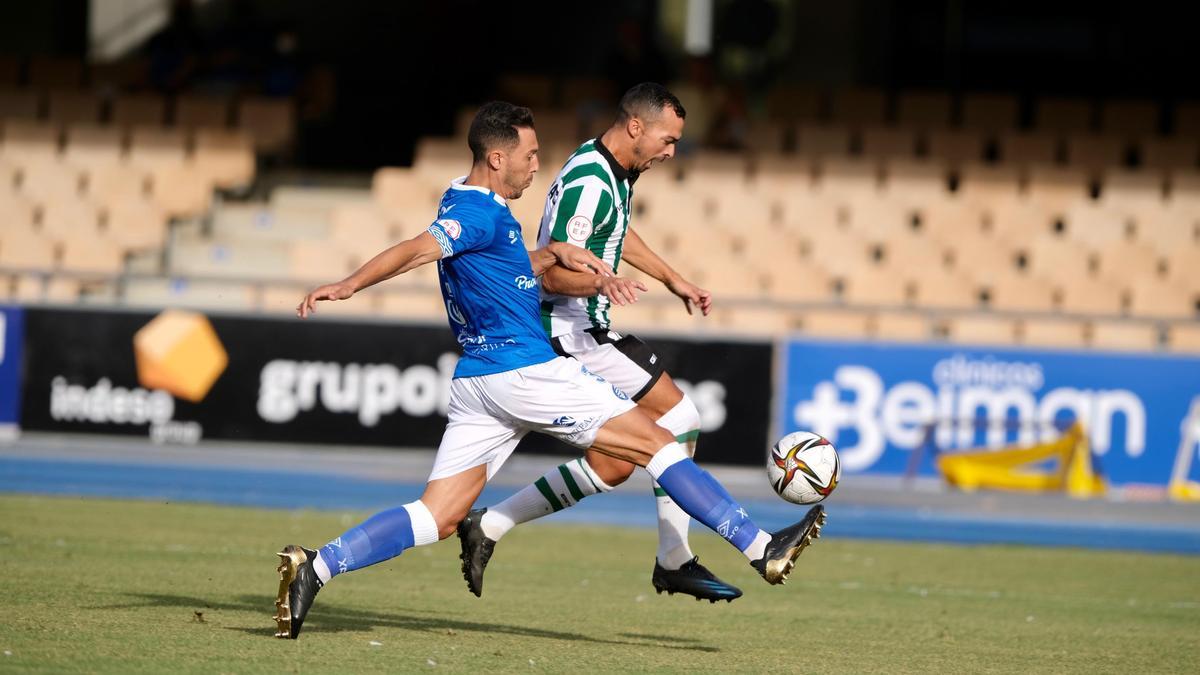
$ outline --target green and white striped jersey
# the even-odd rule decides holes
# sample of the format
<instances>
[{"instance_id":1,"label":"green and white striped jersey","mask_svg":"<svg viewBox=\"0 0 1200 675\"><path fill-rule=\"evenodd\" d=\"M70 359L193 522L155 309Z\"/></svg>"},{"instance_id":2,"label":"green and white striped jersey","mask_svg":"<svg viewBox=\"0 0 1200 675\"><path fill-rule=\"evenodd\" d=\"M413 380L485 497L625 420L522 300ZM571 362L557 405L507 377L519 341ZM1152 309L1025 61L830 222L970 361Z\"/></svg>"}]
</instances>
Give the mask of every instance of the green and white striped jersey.
<instances>
[{"instance_id":1,"label":"green and white striped jersey","mask_svg":"<svg viewBox=\"0 0 1200 675\"><path fill-rule=\"evenodd\" d=\"M617 271L619 267L624 240L629 226L632 185L638 175L625 170L597 138L584 143L573 153L556 177L548 193L538 236L538 246L542 247L553 241L568 242L587 248ZM550 337L596 328L608 328L610 300L604 295L580 298L548 294L543 289L541 308L543 326Z\"/></svg>"}]
</instances>

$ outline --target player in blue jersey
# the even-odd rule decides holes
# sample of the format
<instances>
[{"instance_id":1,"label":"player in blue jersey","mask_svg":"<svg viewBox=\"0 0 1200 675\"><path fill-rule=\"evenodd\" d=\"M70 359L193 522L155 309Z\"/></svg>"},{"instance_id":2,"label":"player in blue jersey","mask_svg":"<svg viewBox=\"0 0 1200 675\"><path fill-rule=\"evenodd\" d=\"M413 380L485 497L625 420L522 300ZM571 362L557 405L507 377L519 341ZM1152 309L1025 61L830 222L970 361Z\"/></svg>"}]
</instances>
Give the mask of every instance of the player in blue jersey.
<instances>
[{"instance_id":1,"label":"player in blue jersey","mask_svg":"<svg viewBox=\"0 0 1200 675\"><path fill-rule=\"evenodd\" d=\"M346 300L363 288L436 260L450 324L463 350L451 384L447 426L422 497L416 501L374 515L317 550L290 545L280 552L280 581L276 605L277 637L296 639L317 592L335 576L387 560L412 547L429 544L452 535L486 484L529 430L550 434L583 449L590 447L645 468L680 507L737 547L769 584L784 582L801 551L819 532L824 516L821 506L813 507L801 522L772 534L761 531L713 476L698 468L675 438L638 409L624 392L590 372L576 360L556 355L541 327L537 277L553 264L610 276L613 270L580 247L550 245L530 254L524 249L520 229L506 203L521 196L538 167L536 135L530 110L499 102L484 104L473 121L467 139L474 159L469 175L454 181L441 200L437 218L423 234L385 250L345 280L312 290L297 308L302 319L315 310L317 301Z\"/></svg>"}]
</instances>

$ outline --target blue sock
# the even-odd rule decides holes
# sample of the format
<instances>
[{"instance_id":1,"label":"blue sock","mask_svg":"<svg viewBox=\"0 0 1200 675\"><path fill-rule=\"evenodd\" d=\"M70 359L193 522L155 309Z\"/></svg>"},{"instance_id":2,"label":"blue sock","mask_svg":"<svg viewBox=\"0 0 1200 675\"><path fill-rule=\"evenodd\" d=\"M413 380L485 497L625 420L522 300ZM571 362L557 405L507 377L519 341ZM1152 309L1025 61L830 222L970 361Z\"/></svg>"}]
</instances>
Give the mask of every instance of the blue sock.
<instances>
[{"instance_id":1,"label":"blue sock","mask_svg":"<svg viewBox=\"0 0 1200 675\"><path fill-rule=\"evenodd\" d=\"M420 501L377 513L361 524L349 530L320 549L319 554L329 570L331 576L369 566L398 556L405 550L419 544L430 543L437 540L436 525L432 525L432 517ZM432 541L427 533L431 525L433 529Z\"/></svg>"},{"instance_id":2,"label":"blue sock","mask_svg":"<svg viewBox=\"0 0 1200 675\"><path fill-rule=\"evenodd\" d=\"M682 459L676 459L655 478L675 503L691 516L719 534L744 553L754 541L760 531L746 512L711 474L699 468L693 460L684 455ZM647 468L652 474L656 473L653 460Z\"/></svg>"}]
</instances>

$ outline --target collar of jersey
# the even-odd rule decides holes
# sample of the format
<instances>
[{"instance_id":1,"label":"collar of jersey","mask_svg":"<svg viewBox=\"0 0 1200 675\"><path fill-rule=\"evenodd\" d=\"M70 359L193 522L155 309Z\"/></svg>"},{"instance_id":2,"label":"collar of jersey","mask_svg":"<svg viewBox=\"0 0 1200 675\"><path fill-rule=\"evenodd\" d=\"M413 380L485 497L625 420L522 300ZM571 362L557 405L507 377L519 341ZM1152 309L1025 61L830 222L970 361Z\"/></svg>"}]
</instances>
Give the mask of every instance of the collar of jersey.
<instances>
[{"instance_id":1,"label":"collar of jersey","mask_svg":"<svg viewBox=\"0 0 1200 675\"><path fill-rule=\"evenodd\" d=\"M481 186L467 185L464 182L467 176L465 175L451 180L450 189L465 191L476 191L487 195L494 199L497 203L503 206L507 206L506 200L497 194Z\"/></svg>"},{"instance_id":2,"label":"collar of jersey","mask_svg":"<svg viewBox=\"0 0 1200 675\"><path fill-rule=\"evenodd\" d=\"M632 180L636 180L637 174L626 169L617 161L610 151L601 141L600 137L596 137L593 142L596 149L607 161L614 176L619 181Z\"/></svg>"}]
</instances>

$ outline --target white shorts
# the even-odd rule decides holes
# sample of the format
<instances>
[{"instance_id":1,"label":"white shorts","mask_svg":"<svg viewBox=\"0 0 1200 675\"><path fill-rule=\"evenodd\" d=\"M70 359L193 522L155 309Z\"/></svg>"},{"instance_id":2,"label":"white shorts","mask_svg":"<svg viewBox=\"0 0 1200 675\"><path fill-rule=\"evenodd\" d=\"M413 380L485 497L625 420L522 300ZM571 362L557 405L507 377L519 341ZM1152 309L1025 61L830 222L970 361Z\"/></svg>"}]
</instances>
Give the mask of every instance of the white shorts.
<instances>
[{"instance_id":1,"label":"white shorts","mask_svg":"<svg viewBox=\"0 0 1200 675\"><path fill-rule=\"evenodd\" d=\"M639 400L652 389L664 372L661 360L651 347L634 335L623 335L608 329L591 329L586 331L575 332L555 337L551 341L557 353L574 358L585 365L590 371L600 375L622 390L635 402Z\"/></svg>"},{"instance_id":2,"label":"white shorts","mask_svg":"<svg viewBox=\"0 0 1200 675\"><path fill-rule=\"evenodd\" d=\"M530 431L542 432L581 448L591 447L599 430L608 420L636 407L627 394L573 359L557 357L548 362L490 375L454 379L451 385L447 427L442 439L429 480L444 478L483 464L487 464L487 478L491 478L509 457L523 436Z\"/></svg>"}]
</instances>

